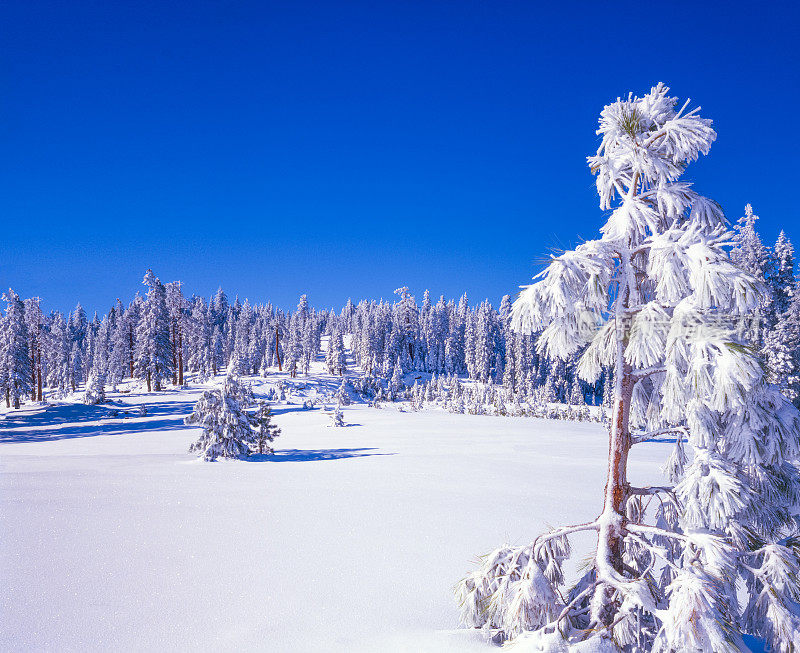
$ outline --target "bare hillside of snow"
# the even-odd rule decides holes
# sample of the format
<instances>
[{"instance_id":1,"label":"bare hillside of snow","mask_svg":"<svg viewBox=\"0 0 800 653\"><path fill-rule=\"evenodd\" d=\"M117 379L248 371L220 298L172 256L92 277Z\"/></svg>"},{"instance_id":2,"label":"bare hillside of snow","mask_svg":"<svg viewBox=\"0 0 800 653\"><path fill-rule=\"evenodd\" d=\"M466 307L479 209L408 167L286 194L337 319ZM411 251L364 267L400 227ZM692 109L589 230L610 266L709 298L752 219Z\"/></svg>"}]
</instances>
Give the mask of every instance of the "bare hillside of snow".
<instances>
[{"instance_id":1,"label":"bare hillside of snow","mask_svg":"<svg viewBox=\"0 0 800 653\"><path fill-rule=\"evenodd\" d=\"M319 374L273 409L283 434L275 443L277 455L243 461L202 462L187 452L199 431L182 423L203 387L159 393L108 394L113 405L89 406L73 403L8 412L0 425L0 533L0 573L4 580L2 650L115 650L442 651L492 650L458 628L453 586L471 567L476 554L489 551L500 542L524 543L551 525L585 520L599 513L608 439L600 424L451 414L440 410L409 412L389 403L379 410L358 404L344 408L345 428L332 428L322 407L304 411L301 399L334 390L337 379ZM633 463L635 480L653 481L671 445L655 442L645 445ZM257 396L272 386L254 378ZM588 555L594 545L590 538L581 541ZM147 416L138 415L139 404L147 405Z\"/></svg>"}]
</instances>

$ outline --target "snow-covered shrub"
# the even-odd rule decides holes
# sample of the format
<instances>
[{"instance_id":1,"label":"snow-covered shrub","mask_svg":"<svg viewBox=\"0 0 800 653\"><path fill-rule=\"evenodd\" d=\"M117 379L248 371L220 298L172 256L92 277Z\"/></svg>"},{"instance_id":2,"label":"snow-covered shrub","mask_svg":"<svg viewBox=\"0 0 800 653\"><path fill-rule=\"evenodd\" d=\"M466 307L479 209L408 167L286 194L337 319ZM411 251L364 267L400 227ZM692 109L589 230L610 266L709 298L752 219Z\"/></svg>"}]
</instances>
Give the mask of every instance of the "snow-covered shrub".
<instances>
[{"instance_id":1,"label":"snow-covered shrub","mask_svg":"<svg viewBox=\"0 0 800 653\"><path fill-rule=\"evenodd\" d=\"M336 401L342 406L346 406L350 404L350 397L347 386L347 382L343 380L339 387L335 396Z\"/></svg>"},{"instance_id":2,"label":"snow-covered shrub","mask_svg":"<svg viewBox=\"0 0 800 653\"><path fill-rule=\"evenodd\" d=\"M330 415L331 422L330 425L332 427L341 427L345 426L344 418L343 413L338 403L334 410Z\"/></svg>"},{"instance_id":3,"label":"snow-covered shrub","mask_svg":"<svg viewBox=\"0 0 800 653\"><path fill-rule=\"evenodd\" d=\"M85 404L94 405L105 403L106 399L105 390L104 375L98 370L92 370L86 383L86 387L83 400Z\"/></svg>"},{"instance_id":4,"label":"snow-covered shrub","mask_svg":"<svg viewBox=\"0 0 800 653\"><path fill-rule=\"evenodd\" d=\"M755 347L739 326L759 310L765 288L752 273L737 266L727 252L732 238L719 205L695 192L681 177L687 165L708 151L716 136L710 121L681 106L661 83L642 98L630 96L604 107L600 119L601 148L587 160L596 177L601 209L612 210L598 238L557 256L513 304L512 327L524 333L541 332L537 345L539 354L564 361L578 355L577 373L590 385L613 368L613 391L609 395L609 469L602 513L593 521L554 530L520 551L503 549L460 584L464 624L500 630L509 638L524 632L518 641L560 647L545 650L605 649L664 653L743 650L742 632L765 638L774 650L792 651L798 648L797 520L800 478L796 465L800 448L800 414L766 377ZM633 445L662 437L674 437L676 449L666 465L671 485L635 487L627 479L627 458ZM566 592L559 562L569 547L556 547L551 574L545 550L549 543L583 531L597 532L597 548L587 572L572 592ZM551 413L559 390L549 376L543 400ZM740 608L736 588L746 588L746 599Z\"/></svg>"},{"instance_id":5,"label":"snow-covered shrub","mask_svg":"<svg viewBox=\"0 0 800 653\"><path fill-rule=\"evenodd\" d=\"M227 376L221 388L205 391L194 407L192 414L184 420L186 424L202 426L202 432L200 438L190 446L190 451L196 452L207 461L213 461L219 458L238 458L249 455L251 447L256 444L256 434L251 426L251 418L244 410L237 397L241 389L240 383L230 376Z\"/></svg>"},{"instance_id":6,"label":"snow-covered shrub","mask_svg":"<svg viewBox=\"0 0 800 653\"><path fill-rule=\"evenodd\" d=\"M262 401L258 403L258 409L252 419L255 429L255 435L256 451L260 454L271 454L275 452L270 445L281 432L280 428L272 423L272 412L270 406L266 402Z\"/></svg>"}]
</instances>

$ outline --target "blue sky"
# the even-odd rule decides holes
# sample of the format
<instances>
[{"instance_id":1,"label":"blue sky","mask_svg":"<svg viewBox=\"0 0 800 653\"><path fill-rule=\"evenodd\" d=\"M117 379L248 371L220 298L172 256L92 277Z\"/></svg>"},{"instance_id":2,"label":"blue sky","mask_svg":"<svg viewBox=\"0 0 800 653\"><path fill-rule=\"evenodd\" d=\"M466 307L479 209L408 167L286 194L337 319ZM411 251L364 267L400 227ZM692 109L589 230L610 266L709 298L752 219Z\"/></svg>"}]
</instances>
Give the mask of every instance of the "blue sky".
<instances>
[{"instance_id":1,"label":"blue sky","mask_svg":"<svg viewBox=\"0 0 800 653\"><path fill-rule=\"evenodd\" d=\"M688 170L699 191L719 201L734 220L751 201L766 239L772 243L781 227L799 240L796 160L800 135L795 121L799 95L797 31L800 10L791 3L671 3L654 10L648 3L424 2L76 2L4 2L1 9L0 198L4 226L0 240L0 286L43 297L46 309L69 310L79 299L89 310L107 310L117 296L129 301L149 266L165 281L183 279L187 291L210 295L220 284L231 294L290 307L304 291L315 306L341 306L348 297L388 298L402 284L415 291L496 301L529 279L544 253L594 235L603 220L584 158L597 148L596 123L601 106L630 91L641 93L662 80L681 98L691 97L715 123L719 137L710 155Z\"/></svg>"}]
</instances>

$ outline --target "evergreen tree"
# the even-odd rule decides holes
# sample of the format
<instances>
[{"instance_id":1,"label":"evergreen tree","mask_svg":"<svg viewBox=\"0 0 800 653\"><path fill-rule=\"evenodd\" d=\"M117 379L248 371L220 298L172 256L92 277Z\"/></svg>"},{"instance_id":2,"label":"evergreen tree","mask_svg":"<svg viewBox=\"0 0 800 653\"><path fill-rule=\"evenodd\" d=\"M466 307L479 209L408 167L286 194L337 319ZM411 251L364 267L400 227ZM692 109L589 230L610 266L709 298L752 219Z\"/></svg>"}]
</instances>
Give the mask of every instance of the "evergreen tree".
<instances>
[{"instance_id":1,"label":"evergreen tree","mask_svg":"<svg viewBox=\"0 0 800 653\"><path fill-rule=\"evenodd\" d=\"M331 422L330 426L335 427L341 427L345 426L342 408L337 404L334 410L331 414Z\"/></svg>"},{"instance_id":2,"label":"evergreen tree","mask_svg":"<svg viewBox=\"0 0 800 653\"><path fill-rule=\"evenodd\" d=\"M198 440L190 446L190 451L196 452L207 461L214 461L220 458L241 458L250 454L251 446L258 444L257 439L258 435L251 426L252 418L245 412L238 397L241 390L237 381L233 376L227 375L222 387L204 392L194 407L192 414L184 420L186 424L202 426L202 433Z\"/></svg>"},{"instance_id":3,"label":"evergreen tree","mask_svg":"<svg viewBox=\"0 0 800 653\"><path fill-rule=\"evenodd\" d=\"M184 341L186 313L186 301L182 292L182 284L179 280L165 285L165 298L169 319L169 327L172 356L172 379L173 385L183 386L184 362Z\"/></svg>"},{"instance_id":4,"label":"evergreen tree","mask_svg":"<svg viewBox=\"0 0 800 653\"><path fill-rule=\"evenodd\" d=\"M44 329L45 319L40 307L40 301L38 297L24 300L24 308L25 320L28 333L28 347L31 359L31 400L43 401L43 377L46 373L45 364L43 360L45 334Z\"/></svg>"},{"instance_id":5,"label":"evergreen tree","mask_svg":"<svg viewBox=\"0 0 800 653\"><path fill-rule=\"evenodd\" d=\"M280 435L281 431L276 425L272 424L272 414L271 407L266 402L262 401L258 403L258 408L254 419L256 431L255 438L258 454L273 454L274 450L270 444Z\"/></svg>"},{"instance_id":6,"label":"evergreen tree","mask_svg":"<svg viewBox=\"0 0 800 653\"><path fill-rule=\"evenodd\" d=\"M740 218L734 227L733 245L730 255L733 262L740 268L748 272L757 279L764 279L769 263L769 250L763 243L754 225L759 217L753 213L752 206L748 203L745 207L745 215Z\"/></svg>"},{"instance_id":7,"label":"evergreen tree","mask_svg":"<svg viewBox=\"0 0 800 653\"><path fill-rule=\"evenodd\" d=\"M797 525L793 517L800 492L797 469L788 462L798 459L800 415L767 381L753 346L739 337L731 320L757 310L764 287L752 273L735 266L724 249L729 238L720 208L679 179L687 165L709 149L716 135L707 120L677 104L662 84L640 99L630 96L604 107L600 120L601 146L588 162L597 179L601 210L613 209L598 238L554 258L538 281L524 290L514 306L514 327L528 332L543 329L538 346L542 352L566 361L581 351L578 369L585 381L594 383L605 365L615 368L609 441L609 461L603 511L596 520L540 535L531 546L500 548L460 585L465 623L502 629L505 635L563 648L582 641L598 650L715 651L746 650L739 631L767 638L776 650L793 650L800 627L796 582L787 582L799 565L793 544ZM669 433L676 437L676 450L667 465L672 487L635 487L627 481L627 461L631 446ZM586 574L568 595L557 590L565 582L561 562L569 556L568 536L581 531L597 532L598 547ZM745 610L737 611L737 576L746 590ZM656 495L660 502L654 513L645 510L645 501ZM693 450L690 459L684 453L684 439Z\"/></svg>"},{"instance_id":8,"label":"evergreen tree","mask_svg":"<svg viewBox=\"0 0 800 653\"><path fill-rule=\"evenodd\" d=\"M787 312L795 294L796 286L794 263L794 251L793 246L783 231L781 231L771 254L766 280L769 287L772 300L771 307L773 315L773 325L782 315Z\"/></svg>"},{"instance_id":9,"label":"evergreen tree","mask_svg":"<svg viewBox=\"0 0 800 653\"><path fill-rule=\"evenodd\" d=\"M326 363L329 373L342 376L345 372L346 366L345 350L341 333L337 330L334 330L329 339L328 348L326 355Z\"/></svg>"},{"instance_id":10,"label":"evergreen tree","mask_svg":"<svg viewBox=\"0 0 800 653\"><path fill-rule=\"evenodd\" d=\"M2 297L6 304L5 316L2 321L2 330L0 334L0 366L2 370L2 383L5 391L7 407L13 405L14 409L19 409L21 399L31 393L33 387L29 349L29 338L25 315L24 304L13 290L9 289Z\"/></svg>"},{"instance_id":11,"label":"evergreen tree","mask_svg":"<svg viewBox=\"0 0 800 653\"><path fill-rule=\"evenodd\" d=\"M247 299L242 306L236 321L234 345L231 354L230 361L233 367L233 372L237 375L247 375L251 373L251 364L249 356L250 348L250 332L253 320L253 312Z\"/></svg>"},{"instance_id":12,"label":"evergreen tree","mask_svg":"<svg viewBox=\"0 0 800 653\"><path fill-rule=\"evenodd\" d=\"M414 369L417 334L419 326L419 312L414 299L407 287L403 286L394 291L400 299L395 306L394 317L393 334L396 338L392 353L394 357L398 357L409 369Z\"/></svg>"},{"instance_id":13,"label":"evergreen tree","mask_svg":"<svg viewBox=\"0 0 800 653\"><path fill-rule=\"evenodd\" d=\"M794 292L790 303L786 311L782 313L773 329L767 334L762 351L766 364L767 373L770 381L779 387L783 395L800 408L800 293Z\"/></svg>"},{"instance_id":14,"label":"evergreen tree","mask_svg":"<svg viewBox=\"0 0 800 653\"><path fill-rule=\"evenodd\" d=\"M84 394L84 404L94 405L105 403L106 399L105 390L105 373L102 365L95 361L88 377Z\"/></svg>"},{"instance_id":15,"label":"evergreen tree","mask_svg":"<svg viewBox=\"0 0 800 653\"><path fill-rule=\"evenodd\" d=\"M92 361L92 366L88 375L84 396L84 403L89 404L96 404L105 403L106 398L105 391L105 385L107 377L108 363L108 355L110 339L109 334L109 320L105 317L101 324L95 339L95 352Z\"/></svg>"},{"instance_id":16,"label":"evergreen tree","mask_svg":"<svg viewBox=\"0 0 800 653\"><path fill-rule=\"evenodd\" d=\"M136 370L140 379L146 380L148 393L152 390L161 391L162 383L172 377L172 358L169 315L166 303L166 292L164 286L151 270L147 270L142 283L148 287L147 297L142 307L142 312L136 332Z\"/></svg>"},{"instance_id":17,"label":"evergreen tree","mask_svg":"<svg viewBox=\"0 0 800 653\"><path fill-rule=\"evenodd\" d=\"M126 376L129 370L129 362L131 357L129 320L130 316L126 314L121 301L118 299L112 311L113 321L108 325L111 330L107 363L107 382L115 391L117 386Z\"/></svg>"},{"instance_id":18,"label":"evergreen tree","mask_svg":"<svg viewBox=\"0 0 800 653\"><path fill-rule=\"evenodd\" d=\"M61 313L55 313L51 325L47 348L47 386L55 390L57 397L62 398L69 394L71 387L69 332L67 322Z\"/></svg>"},{"instance_id":19,"label":"evergreen tree","mask_svg":"<svg viewBox=\"0 0 800 653\"><path fill-rule=\"evenodd\" d=\"M403 371L398 358L395 364L390 382L390 387L393 397L395 397L402 392L405 386L403 378Z\"/></svg>"}]
</instances>

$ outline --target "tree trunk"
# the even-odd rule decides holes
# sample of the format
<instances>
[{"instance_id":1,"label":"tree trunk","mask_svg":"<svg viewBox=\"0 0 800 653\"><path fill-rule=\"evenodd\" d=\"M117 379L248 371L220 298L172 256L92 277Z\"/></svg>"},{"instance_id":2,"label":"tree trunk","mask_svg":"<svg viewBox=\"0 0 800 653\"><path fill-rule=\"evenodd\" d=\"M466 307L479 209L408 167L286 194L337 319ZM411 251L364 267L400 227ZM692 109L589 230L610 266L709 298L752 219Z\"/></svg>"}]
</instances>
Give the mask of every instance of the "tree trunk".
<instances>
[{"instance_id":1,"label":"tree trunk","mask_svg":"<svg viewBox=\"0 0 800 653\"><path fill-rule=\"evenodd\" d=\"M627 342L627 334L617 339L617 360L611 422L609 433L609 448L607 481L604 493L604 508L599 520L598 544L595 564L599 580L592 606L592 621L608 626L613 622L618 608L613 599L614 587L602 581L610 576L624 577L625 568L624 559L625 509L628 496L627 465L631 442L629 427L629 417L634 380L631 367L624 359L624 353Z\"/></svg>"},{"instance_id":2,"label":"tree trunk","mask_svg":"<svg viewBox=\"0 0 800 653\"><path fill-rule=\"evenodd\" d=\"M171 333L172 357L172 362L173 366L172 375L172 382L173 386L177 384L177 368L178 364L177 357L177 321L173 319Z\"/></svg>"},{"instance_id":3,"label":"tree trunk","mask_svg":"<svg viewBox=\"0 0 800 653\"><path fill-rule=\"evenodd\" d=\"M282 371L282 364L279 352L279 335L277 327L275 333L275 352L276 358L278 363L279 371Z\"/></svg>"},{"instance_id":4,"label":"tree trunk","mask_svg":"<svg viewBox=\"0 0 800 653\"><path fill-rule=\"evenodd\" d=\"M151 373L149 369L147 372L147 391L150 392L151 392Z\"/></svg>"},{"instance_id":5,"label":"tree trunk","mask_svg":"<svg viewBox=\"0 0 800 653\"><path fill-rule=\"evenodd\" d=\"M628 488L627 475L627 464L631 441L629 430L629 415L632 390L630 365L625 364L621 380L621 392L615 400L614 412L610 431L608 473L605 494L604 513L613 512L624 520ZM623 543L622 532L607 532L609 549L611 553L611 562L617 573L623 573L622 547Z\"/></svg>"},{"instance_id":6,"label":"tree trunk","mask_svg":"<svg viewBox=\"0 0 800 653\"><path fill-rule=\"evenodd\" d=\"M36 402L36 349L35 344L31 349L31 372L32 376L31 393L31 400Z\"/></svg>"},{"instance_id":7,"label":"tree trunk","mask_svg":"<svg viewBox=\"0 0 800 653\"><path fill-rule=\"evenodd\" d=\"M130 378L134 378L134 340L133 325L131 325L129 331L129 370Z\"/></svg>"},{"instance_id":8,"label":"tree trunk","mask_svg":"<svg viewBox=\"0 0 800 653\"><path fill-rule=\"evenodd\" d=\"M41 402L43 401L43 390L42 380L41 357L41 351L39 354L39 359L40 363L37 372L38 380L37 378L38 397L38 401Z\"/></svg>"},{"instance_id":9,"label":"tree trunk","mask_svg":"<svg viewBox=\"0 0 800 653\"><path fill-rule=\"evenodd\" d=\"M6 404L7 408L10 408L10 391L7 387L6 392Z\"/></svg>"},{"instance_id":10,"label":"tree trunk","mask_svg":"<svg viewBox=\"0 0 800 653\"><path fill-rule=\"evenodd\" d=\"M182 329L179 324L178 337L178 384L182 387L184 383L183 368L182 343Z\"/></svg>"}]
</instances>

